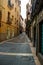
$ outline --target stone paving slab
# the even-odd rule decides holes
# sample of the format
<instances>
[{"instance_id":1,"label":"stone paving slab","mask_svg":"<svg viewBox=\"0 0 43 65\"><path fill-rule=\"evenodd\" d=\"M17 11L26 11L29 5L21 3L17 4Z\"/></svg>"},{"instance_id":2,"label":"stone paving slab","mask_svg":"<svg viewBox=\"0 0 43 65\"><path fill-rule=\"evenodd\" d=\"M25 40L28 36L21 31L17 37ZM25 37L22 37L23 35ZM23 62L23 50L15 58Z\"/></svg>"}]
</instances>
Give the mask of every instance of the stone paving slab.
<instances>
[{"instance_id":1,"label":"stone paving slab","mask_svg":"<svg viewBox=\"0 0 43 65\"><path fill-rule=\"evenodd\" d=\"M6 55L8 56L2 55L0 55L0 65L35 65L34 59L33 56L10 56Z\"/></svg>"},{"instance_id":2,"label":"stone paving slab","mask_svg":"<svg viewBox=\"0 0 43 65\"><path fill-rule=\"evenodd\" d=\"M11 40L7 41L10 42L21 43L23 43L28 42L27 37L25 33L23 33L21 34L15 38ZM29 41L30 43L30 40Z\"/></svg>"},{"instance_id":3,"label":"stone paving slab","mask_svg":"<svg viewBox=\"0 0 43 65\"><path fill-rule=\"evenodd\" d=\"M28 42L28 40L27 41L26 34L25 33L23 33L22 34L14 39L13 39L6 42L5 42L6 43L0 44L0 65L35 65L35 61L34 61L34 58L32 54L32 52L30 47L30 45L29 45L30 41ZM23 54L25 54L23 55ZM21 53L21 54L20 53ZM14 54L15 54L15 55ZM20 55L19 55L20 54ZM27 54L27 55L26 55ZM31 54L31 55L30 54ZM25 55L25 56L24 56Z\"/></svg>"},{"instance_id":4,"label":"stone paving slab","mask_svg":"<svg viewBox=\"0 0 43 65\"><path fill-rule=\"evenodd\" d=\"M17 44L11 43L13 44L7 43L3 43L5 44L0 44L0 52L4 52L15 53L32 53L31 50L30 46L28 45L30 44L24 44L26 43L22 44Z\"/></svg>"}]
</instances>

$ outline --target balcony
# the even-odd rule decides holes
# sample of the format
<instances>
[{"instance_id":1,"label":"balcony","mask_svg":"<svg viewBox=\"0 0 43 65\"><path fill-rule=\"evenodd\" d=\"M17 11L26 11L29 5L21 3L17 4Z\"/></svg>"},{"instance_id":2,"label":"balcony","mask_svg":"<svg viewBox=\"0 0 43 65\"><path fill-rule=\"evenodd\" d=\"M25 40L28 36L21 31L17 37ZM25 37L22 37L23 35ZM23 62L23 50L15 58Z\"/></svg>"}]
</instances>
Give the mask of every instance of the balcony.
<instances>
[{"instance_id":1,"label":"balcony","mask_svg":"<svg viewBox=\"0 0 43 65\"><path fill-rule=\"evenodd\" d=\"M14 4L11 3L11 0L8 0L8 6L11 10L12 8L13 10Z\"/></svg>"}]
</instances>

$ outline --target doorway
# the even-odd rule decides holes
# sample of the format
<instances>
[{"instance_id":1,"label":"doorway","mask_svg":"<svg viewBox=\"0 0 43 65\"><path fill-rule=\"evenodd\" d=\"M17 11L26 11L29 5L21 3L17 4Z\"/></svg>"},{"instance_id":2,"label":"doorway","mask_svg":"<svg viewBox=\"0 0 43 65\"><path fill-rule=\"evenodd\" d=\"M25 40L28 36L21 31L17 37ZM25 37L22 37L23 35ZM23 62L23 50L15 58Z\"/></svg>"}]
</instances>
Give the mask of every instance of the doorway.
<instances>
[{"instance_id":1,"label":"doorway","mask_svg":"<svg viewBox=\"0 0 43 65\"><path fill-rule=\"evenodd\" d=\"M36 44L36 26L34 26L33 31L33 45L35 48Z\"/></svg>"},{"instance_id":2,"label":"doorway","mask_svg":"<svg viewBox=\"0 0 43 65\"><path fill-rule=\"evenodd\" d=\"M39 22L39 51L43 56L43 19L40 24Z\"/></svg>"}]
</instances>

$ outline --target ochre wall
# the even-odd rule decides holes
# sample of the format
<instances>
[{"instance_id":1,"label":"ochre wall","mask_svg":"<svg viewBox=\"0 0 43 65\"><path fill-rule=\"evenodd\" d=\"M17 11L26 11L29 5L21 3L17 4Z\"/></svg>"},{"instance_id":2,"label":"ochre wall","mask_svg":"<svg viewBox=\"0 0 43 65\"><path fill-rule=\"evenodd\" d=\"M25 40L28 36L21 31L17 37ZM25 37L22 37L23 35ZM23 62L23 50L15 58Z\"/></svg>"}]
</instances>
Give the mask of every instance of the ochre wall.
<instances>
[{"instance_id":1,"label":"ochre wall","mask_svg":"<svg viewBox=\"0 0 43 65\"><path fill-rule=\"evenodd\" d=\"M19 33L19 28L20 16L20 12L19 7L17 3L15 3L15 0L11 0L11 1L14 5L14 6L11 10L8 6L8 0L0 0L1 6L0 4L0 9L2 12L2 17L0 30L0 41L12 38L15 36L17 36ZM10 15L11 19L13 15L12 25L11 23L11 25L7 24L8 11L9 13L10 11ZM16 7L16 12L15 10ZM16 17L16 22L15 20ZM18 23L17 21L18 19Z\"/></svg>"}]
</instances>

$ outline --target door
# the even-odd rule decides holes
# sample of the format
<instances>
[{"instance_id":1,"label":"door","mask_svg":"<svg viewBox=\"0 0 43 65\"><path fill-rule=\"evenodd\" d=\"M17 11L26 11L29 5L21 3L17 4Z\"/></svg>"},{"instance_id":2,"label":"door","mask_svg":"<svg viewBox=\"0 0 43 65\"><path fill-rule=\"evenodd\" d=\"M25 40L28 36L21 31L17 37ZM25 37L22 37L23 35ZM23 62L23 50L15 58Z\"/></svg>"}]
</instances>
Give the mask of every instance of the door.
<instances>
[{"instance_id":1,"label":"door","mask_svg":"<svg viewBox=\"0 0 43 65\"><path fill-rule=\"evenodd\" d=\"M42 21L39 26L40 28L39 27L40 31L40 33L39 31L40 35L40 53L43 54L43 21Z\"/></svg>"},{"instance_id":2,"label":"door","mask_svg":"<svg viewBox=\"0 0 43 65\"><path fill-rule=\"evenodd\" d=\"M43 23L41 27L42 28L41 35L41 52L43 55Z\"/></svg>"},{"instance_id":3,"label":"door","mask_svg":"<svg viewBox=\"0 0 43 65\"><path fill-rule=\"evenodd\" d=\"M36 26L34 26L33 31L33 45L35 48L36 44Z\"/></svg>"}]
</instances>

